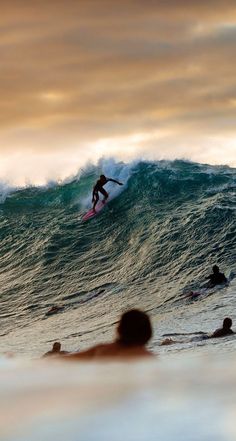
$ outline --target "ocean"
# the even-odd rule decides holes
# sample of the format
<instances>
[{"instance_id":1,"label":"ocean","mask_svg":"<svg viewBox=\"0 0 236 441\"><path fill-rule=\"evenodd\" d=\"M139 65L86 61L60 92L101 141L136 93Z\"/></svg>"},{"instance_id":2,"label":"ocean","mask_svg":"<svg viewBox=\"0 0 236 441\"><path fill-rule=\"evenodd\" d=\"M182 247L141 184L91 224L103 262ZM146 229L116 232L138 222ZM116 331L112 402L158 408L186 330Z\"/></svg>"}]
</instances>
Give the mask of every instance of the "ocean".
<instances>
[{"instance_id":1,"label":"ocean","mask_svg":"<svg viewBox=\"0 0 236 441\"><path fill-rule=\"evenodd\" d=\"M135 162L127 164L113 160L103 159L95 166L89 165L79 172L77 176L60 183L50 182L47 186L18 189L2 187L0 211L0 275L1 279L0 316L1 323L0 340L0 350L28 356L38 356L51 347L52 342L59 339L66 350L79 350L97 342L110 340L114 335L114 328L121 313L130 308L141 308L150 314L154 329L154 337L151 343L152 351L158 352L162 335L170 333L193 333L199 331L211 332L220 325L225 316L236 318L235 308L236 236L236 170L226 166L203 165L184 161ZM82 222L82 216L91 206L91 193L94 183L101 173L124 182L122 187L110 182L106 187L110 197L109 202L98 216L86 222ZM186 292L201 289L214 264L218 264L223 272L232 278L231 285L206 291L194 301L185 297ZM167 351L185 350L185 344L161 349ZM50 309L55 306L59 308L57 313L48 316Z\"/></svg>"},{"instance_id":2,"label":"ocean","mask_svg":"<svg viewBox=\"0 0 236 441\"><path fill-rule=\"evenodd\" d=\"M138 161L127 164L104 158L96 166L88 165L75 176L63 182L50 182L44 187L11 188L2 182L0 213L0 275L1 279L0 318L0 441L123 441L150 441L160 439L164 441L235 441L236 396L235 355L236 341L234 335L218 339L200 340L198 332L211 332L220 327L225 316L231 317L236 330L236 278L235 249L236 229L236 170L226 166L212 166L177 160L156 162ZM115 335L115 329L121 313L130 308L140 308L150 314L154 335L149 347L157 356L154 360L129 363L69 363L41 359L42 354L52 348L52 343L59 340L66 351L81 350L99 342L110 341ZM101 173L124 182L122 187L110 183L106 186L110 200L98 216L86 222L82 221L83 214L91 207L91 191L97 178ZM226 286L205 289L204 285L214 263L218 264L231 282ZM176 345L160 346L161 341L169 336L179 341ZM186 295L191 291L201 292L199 296L192 298Z\"/></svg>"}]
</instances>

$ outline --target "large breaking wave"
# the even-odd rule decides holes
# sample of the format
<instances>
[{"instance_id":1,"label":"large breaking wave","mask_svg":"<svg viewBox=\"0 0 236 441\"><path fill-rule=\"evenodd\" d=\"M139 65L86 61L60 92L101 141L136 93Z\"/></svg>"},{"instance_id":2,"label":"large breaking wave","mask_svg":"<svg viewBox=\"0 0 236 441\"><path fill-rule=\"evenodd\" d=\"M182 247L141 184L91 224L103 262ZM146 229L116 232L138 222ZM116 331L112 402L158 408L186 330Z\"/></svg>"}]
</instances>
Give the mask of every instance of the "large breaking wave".
<instances>
[{"instance_id":1,"label":"large breaking wave","mask_svg":"<svg viewBox=\"0 0 236 441\"><path fill-rule=\"evenodd\" d=\"M130 306L138 306L150 311L151 315L175 313L186 287L198 287L214 263L218 263L228 274L235 264L236 170L228 167L217 167L181 161L141 162L126 164L104 159L96 166L89 166L71 181L39 188L31 187L7 192L5 186L0 207L0 228L1 324L2 336L18 330L21 340L20 330L40 326L45 329L45 323L53 323L53 318L45 315L52 305L59 305L61 310L57 317L57 331L62 339L68 339L91 332L92 338L106 334L120 311ZM111 200L99 216L83 224L81 216L91 205L91 191L97 176L102 172L110 177L120 179L125 185L121 188L111 184L107 186ZM78 316L81 332L73 334L72 328L78 328ZM51 329L51 338L55 338L53 331L54 322Z\"/></svg>"}]
</instances>

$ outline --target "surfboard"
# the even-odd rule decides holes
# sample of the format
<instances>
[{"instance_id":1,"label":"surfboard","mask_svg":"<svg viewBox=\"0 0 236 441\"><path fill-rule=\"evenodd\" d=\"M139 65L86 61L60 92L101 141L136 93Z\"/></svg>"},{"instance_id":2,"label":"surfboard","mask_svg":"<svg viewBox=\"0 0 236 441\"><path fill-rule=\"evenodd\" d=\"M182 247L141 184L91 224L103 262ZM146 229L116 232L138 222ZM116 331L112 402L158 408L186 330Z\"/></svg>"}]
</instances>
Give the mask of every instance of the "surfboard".
<instances>
[{"instance_id":1,"label":"surfboard","mask_svg":"<svg viewBox=\"0 0 236 441\"><path fill-rule=\"evenodd\" d=\"M183 297L184 299L193 300L197 299L206 291L200 289L199 291L189 290L191 291L186 291L183 293Z\"/></svg>"},{"instance_id":2,"label":"surfboard","mask_svg":"<svg viewBox=\"0 0 236 441\"><path fill-rule=\"evenodd\" d=\"M85 221L86 221L98 215L104 207L107 204L100 201L99 201L96 206L95 209L96 211L93 210L93 208L91 209L83 215L82 220Z\"/></svg>"},{"instance_id":3,"label":"surfboard","mask_svg":"<svg viewBox=\"0 0 236 441\"><path fill-rule=\"evenodd\" d=\"M185 298L194 299L198 298L199 296L203 294L203 291L192 291L188 292L186 295L185 293Z\"/></svg>"}]
</instances>

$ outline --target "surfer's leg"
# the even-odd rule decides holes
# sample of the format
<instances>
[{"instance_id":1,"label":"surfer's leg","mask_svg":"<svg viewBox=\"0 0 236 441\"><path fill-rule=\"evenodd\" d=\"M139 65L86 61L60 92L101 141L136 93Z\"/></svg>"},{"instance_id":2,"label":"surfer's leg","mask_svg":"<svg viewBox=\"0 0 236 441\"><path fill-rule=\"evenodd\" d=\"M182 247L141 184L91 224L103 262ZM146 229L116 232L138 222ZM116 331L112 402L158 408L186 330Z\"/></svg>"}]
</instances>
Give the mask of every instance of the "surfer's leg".
<instances>
[{"instance_id":1,"label":"surfer's leg","mask_svg":"<svg viewBox=\"0 0 236 441\"><path fill-rule=\"evenodd\" d=\"M100 191L103 195L104 196L103 203L105 203L105 202L108 198L109 195L108 194L102 187L100 190Z\"/></svg>"},{"instance_id":2,"label":"surfer's leg","mask_svg":"<svg viewBox=\"0 0 236 441\"><path fill-rule=\"evenodd\" d=\"M95 211L95 208L97 203L99 199L99 197L98 193L95 193L95 198L93 206L93 210Z\"/></svg>"}]
</instances>

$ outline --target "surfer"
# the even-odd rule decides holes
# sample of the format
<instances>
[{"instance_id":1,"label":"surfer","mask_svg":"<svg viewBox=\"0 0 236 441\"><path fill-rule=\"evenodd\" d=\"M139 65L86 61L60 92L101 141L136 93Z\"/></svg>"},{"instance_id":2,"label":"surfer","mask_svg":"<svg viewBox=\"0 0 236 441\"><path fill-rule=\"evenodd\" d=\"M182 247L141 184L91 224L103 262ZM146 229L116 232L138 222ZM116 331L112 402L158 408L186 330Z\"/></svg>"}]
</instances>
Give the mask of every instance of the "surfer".
<instances>
[{"instance_id":1,"label":"surfer","mask_svg":"<svg viewBox=\"0 0 236 441\"><path fill-rule=\"evenodd\" d=\"M119 185L123 185L124 184L120 182L111 178L108 178L104 175L100 175L100 177L99 179L96 183L93 189L92 200L93 206L93 210L96 211L95 208L97 203L99 199L99 191L104 197L103 202L104 204L108 197L109 196L105 189L103 188L105 184L106 184L109 182L113 182Z\"/></svg>"},{"instance_id":2,"label":"surfer","mask_svg":"<svg viewBox=\"0 0 236 441\"><path fill-rule=\"evenodd\" d=\"M229 335L234 334L234 333L231 328L232 326L232 319L227 317L227 318L224 319L222 328L217 329L209 338L214 338L223 337Z\"/></svg>"},{"instance_id":3,"label":"surfer","mask_svg":"<svg viewBox=\"0 0 236 441\"><path fill-rule=\"evenodd\" d=\"M59 306L52 306L54 307L50 308L50 310L45 313L45 316L49 316L57 313L63 310L63 307Z\"/></svg>"},{"instance_id":4,"label":"surfer","mask_svg":"<svg viewBox=\"0 0 236 441\"><path fill-rule=\"evenodd\" d=\"M73 360L104 358L112 358L116 357L124 359L125 358L136 358L150 356L154 355L146 348L146 345L152 336L152 326L148 315L144 312L137 309L133 309L126 312L122 315L117 327L117 335L116 340L110 343L98 344L87 350L76 353L72 353L64 356L64 359Z\"/></svg>"},{"instance_id":5,"label":"surfer","mask_svg":"<svg viewBox=\"0 0 236 441\"><path fill-rule=\"evenodd\" d=\"M198 333L202 335L200 335L192 338L187 341L179 340L174 340L171 338L167 338L159 344L162 345L168 345L180 343L193 342L207 339L223 337L234 334L234 331L231 329L232 325L232 319L228 317L227 317L223 320L223 324L222 327L217 329L211 334L210 335L204 332L201 331Z\"/></svg>"},{"instance_id":6,"label":"surfer","mask_svg":"<svg viewBox=\"0 0 236 441\"><path fill-rule=\"evenodd\" d=\"M224 274L220 272L219 267L216 265L214 265L212 269L213 273L208 276L207 278L209 281L207 285L208 288L211 288L217 285L224 284L222 283L227 283L227 279Z\"/></svg>"},{"instance_id":7,"label":"surfer","mask_svg":"<svg viewBox=\"0 0 236 441\"><path fill-rule=\"evenodd\" d=\"M53 345L52 349L43 355L43 358L51 356L64 355L68 353L67 351L61 351L61 343L59 342L55 342Z\"/></svg>"}]
</instances>

